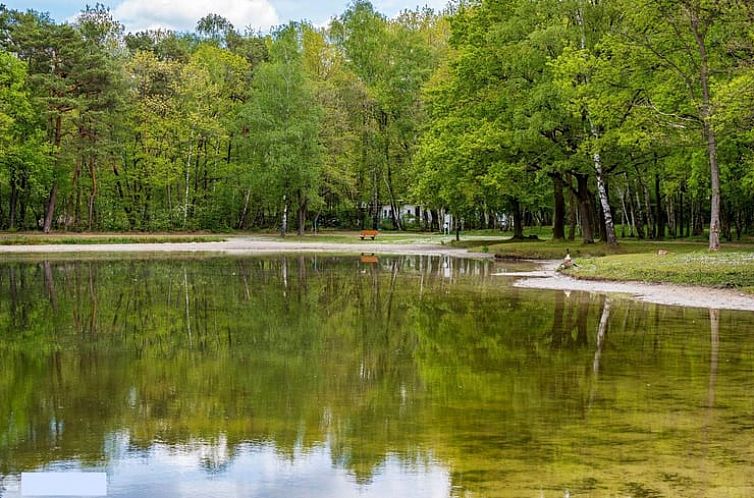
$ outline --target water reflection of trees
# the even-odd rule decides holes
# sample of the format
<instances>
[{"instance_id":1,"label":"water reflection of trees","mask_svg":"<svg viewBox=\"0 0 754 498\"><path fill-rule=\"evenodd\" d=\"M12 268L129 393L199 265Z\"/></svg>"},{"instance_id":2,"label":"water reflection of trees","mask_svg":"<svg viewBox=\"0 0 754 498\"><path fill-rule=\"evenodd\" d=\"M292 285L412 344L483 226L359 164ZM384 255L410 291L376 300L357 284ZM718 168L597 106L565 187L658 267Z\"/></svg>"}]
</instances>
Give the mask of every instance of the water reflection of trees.
<instances>
[{"instance_id":1,"label":"water reflection of trees","mask_svg":"<svg viewBox=\"0 0 754 498\"><path fill-rule=\"evenodd\" d=\"M713 399L724 379L717 377L718 352L714 352L714 376L701 373L711 362L701 357L709 350L709 333L688 324L706 322L701 312L625 302L607 303L603 297L580 293L530 293L505 288L493 277L489 262L423 256L380 258L377 264L362 264L358 258L288 257L170 261L70 262L4 265L0 271L0 420L0 473L32 469L52 460L75 458L92 464L109 459L107 439L126 432L130 451L147 451L156 441L177 447L203 442L202 463L209 472L222 472L244 444L272 445L287 458L328 443L334 461L365 483L390 454L410 463L436 457L449 467L455 486L482 494L505 495L503 482L534 486L532 466L546 466L555 484L570 485L571 476L592 473L592 457L617 464L613 445L595 440L594 428L620 439L628 427L645 425L647 413L637 405L650 405L652 425L671 402L687 408L696 399ZM679 465L663 443L649 439L637 452ZM643 387L662 379L684 379L685 388L660 383L664 400ZM680 416L689 427L699 412L689 409ZM751 350L749 340L736 354Z\"/></svg>"}]
</instances>

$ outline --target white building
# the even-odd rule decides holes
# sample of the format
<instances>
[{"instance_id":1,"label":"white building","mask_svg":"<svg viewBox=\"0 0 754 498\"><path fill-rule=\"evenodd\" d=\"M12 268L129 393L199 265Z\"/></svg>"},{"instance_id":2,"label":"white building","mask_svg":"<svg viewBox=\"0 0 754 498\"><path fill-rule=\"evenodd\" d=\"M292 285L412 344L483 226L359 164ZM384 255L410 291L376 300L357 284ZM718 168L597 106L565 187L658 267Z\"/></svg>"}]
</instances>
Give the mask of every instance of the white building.
<instances>
[{"instance_id":1,"label":"white building","mask_svg":"<svg viewBox=\"0 0 754 498\"><path fill-rule=\"evenodd\" d=\"M397 207L401 221L411 223L419 223L423 221L425 213L425 211L429 220L433 218L430 210L425 210L420 206L411 204L403 204ZM380 214L381 220L392 220L393 216L393 208L389 205L383 205Z\"/></svg>"},{"instance_id":2,"label":"white building","mask_svg":"<svg viewBox=\"0 0 754 498\"><path fill-rule=\"evenodd\" d=\"M402 204L396 208L400 214L400 218L403 223L413 223L418 224L427 223L431 224L434 222L432 210L426 209L419 205L409 204ZM452 215L443 210L439 210L438 215L440 219L438 225L441 231L448 233L454 231L454 219ZM391 221L393 210L391 205L383 205L380 212L380 221Z\"/></svg>"}]
</instances>

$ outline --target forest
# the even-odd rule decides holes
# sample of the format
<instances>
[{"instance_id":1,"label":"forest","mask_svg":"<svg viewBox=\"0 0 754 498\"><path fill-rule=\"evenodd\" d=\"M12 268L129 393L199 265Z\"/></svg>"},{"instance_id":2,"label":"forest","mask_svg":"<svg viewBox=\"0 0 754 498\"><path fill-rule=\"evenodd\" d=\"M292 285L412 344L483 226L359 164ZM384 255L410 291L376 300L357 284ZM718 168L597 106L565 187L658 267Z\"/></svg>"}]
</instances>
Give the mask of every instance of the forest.
<instances>
[{"instance_id":1,"label":"forest","mask_svg":"<svg viewBox=\"0 0 754 498\"><path fill-rule=\"evenodd\" d=\"M0 9L0 230L87 231L254 230L307 231L325 228L440 229L441 213L451 213L458 228L496 228L502 219L513 219L514 238L523 238L525 225L553 225L553 238L617 244L620 237L647 239L708 237L710 249L754 231L754 4L746 0L454 0L442 13L420 8L389 19L364 0L355 0L324 28L299 21L262 33L236 27L219 15L208 13L191 33L157 30L129 34L105 6L88 7L72 22L57 22L43 12ZM395 215L406 202L424 207L424 216ZM383 206L391 206L389 219L382 216Z\"/></svg>"}]
</instances>

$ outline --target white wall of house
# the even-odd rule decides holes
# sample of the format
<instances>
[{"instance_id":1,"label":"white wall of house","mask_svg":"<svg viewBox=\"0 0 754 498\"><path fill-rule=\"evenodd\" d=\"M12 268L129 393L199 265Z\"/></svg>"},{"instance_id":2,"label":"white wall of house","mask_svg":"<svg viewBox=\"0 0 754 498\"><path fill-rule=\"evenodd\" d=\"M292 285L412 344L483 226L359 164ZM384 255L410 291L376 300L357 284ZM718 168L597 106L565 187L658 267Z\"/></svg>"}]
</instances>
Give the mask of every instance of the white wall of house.
<instances>
[{"instance_id":1,"label":"white wall of house","mask_svg":"<svg viewBox=\"0 0 754 498\"><path fill-rule=\"evenodd\" d=\"M404 204L397 207L401 220L406 221L414 221L418 222L422 220L425 212L422 206L410 204ZM393 210L391 205L383 205L380 214L382 220L388 220L392 219L392 214ZM431 212L428 212L428 214L431 220Z\"/></svg>"}]
</instances>

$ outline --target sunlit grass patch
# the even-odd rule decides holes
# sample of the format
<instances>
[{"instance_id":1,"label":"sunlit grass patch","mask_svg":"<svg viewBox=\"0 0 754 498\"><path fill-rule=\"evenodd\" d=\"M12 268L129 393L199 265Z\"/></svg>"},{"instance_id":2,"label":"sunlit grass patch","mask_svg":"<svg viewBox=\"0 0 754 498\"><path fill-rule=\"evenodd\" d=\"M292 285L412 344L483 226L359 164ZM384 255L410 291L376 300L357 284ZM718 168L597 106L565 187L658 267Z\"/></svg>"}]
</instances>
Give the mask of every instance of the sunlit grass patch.
<instances>
[{"instance_id":1,"label":"sunlit grass patch","mask_svg":"<svg viewBox=\"0 0 754 498\"><path fill-rule=\"evenodd\" d=\"M585 279L623 280L632 281L657 282L739 289L746 290L754 288L754 251L735 250L730 252L710 253L706 251L699 251L684 253L671 253L664 255L653 253L628 254L577 260L577 266L567 271L569 275Z\"/></svg>"}]
</instances>

